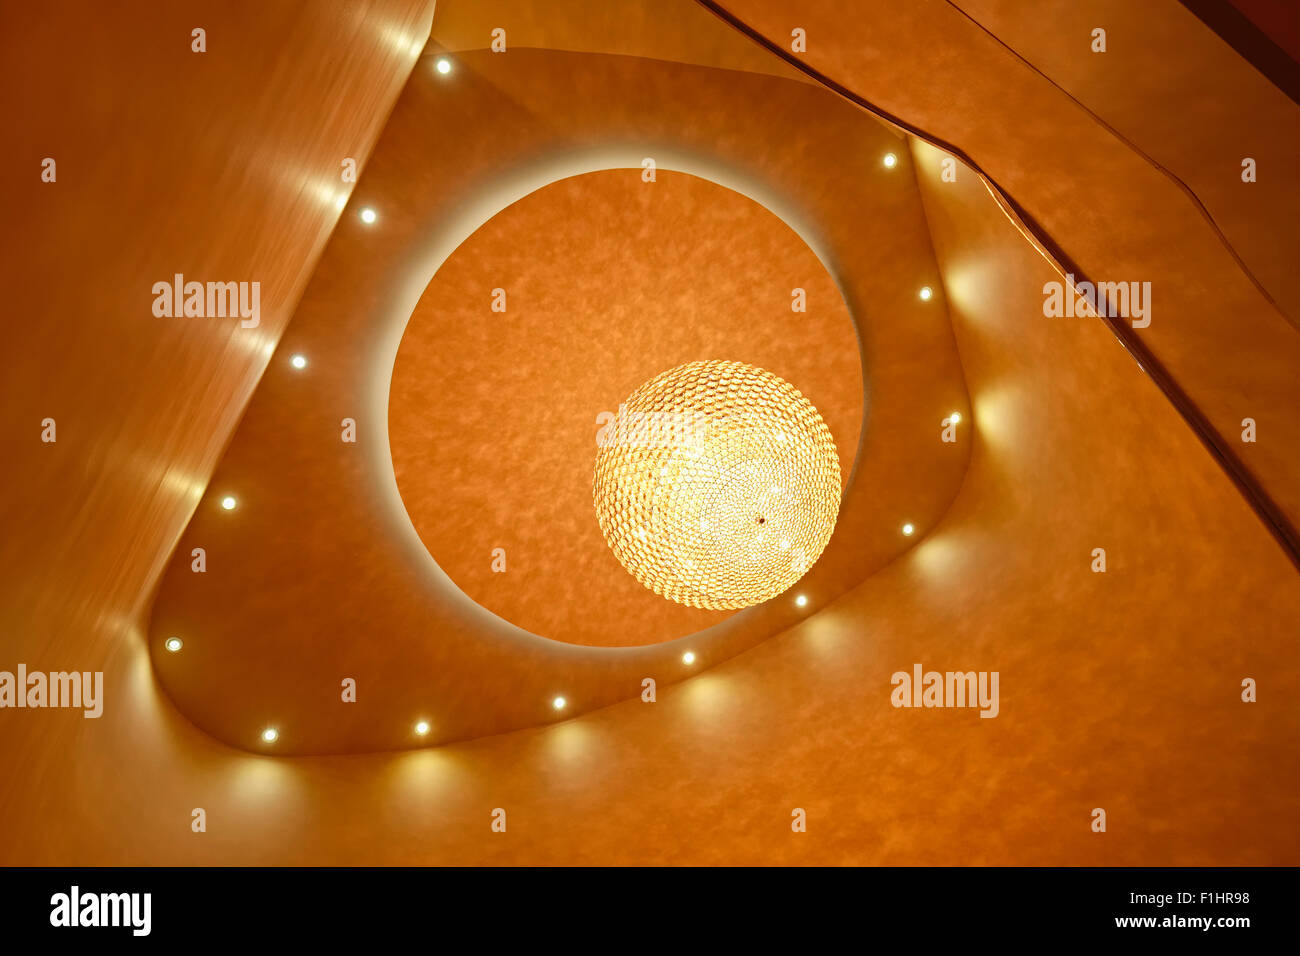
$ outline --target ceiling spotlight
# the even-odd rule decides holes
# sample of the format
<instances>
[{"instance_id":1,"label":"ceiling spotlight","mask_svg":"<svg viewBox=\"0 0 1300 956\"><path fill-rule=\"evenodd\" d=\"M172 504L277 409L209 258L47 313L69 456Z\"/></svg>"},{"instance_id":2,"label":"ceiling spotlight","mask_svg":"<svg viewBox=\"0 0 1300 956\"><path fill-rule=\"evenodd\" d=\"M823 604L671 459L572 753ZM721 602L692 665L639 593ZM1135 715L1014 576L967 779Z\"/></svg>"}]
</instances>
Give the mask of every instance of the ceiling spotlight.
<instances>
[{"instance_id":1,"label":"ceiling spotlight","mask_svg":"<svg viewBox=\"0 0 1300 956\"><path fill-rule=\"evenodd\" d=\"M949 417L949 421L953 424L957 424L961 422L962 418L959 412L953 411Z\"/></svg>"},{"instance_id":2,"label":"ceiling spotlight","mask_svg":"<svg viewBox=\"0 0 1300 956\"><path fill-rule=\"evenodd\" d=\"M274 743L278 738L278 731L274 728L268 727L261 733L261 739L266 743Z\"/></svg>"},{"instance_id":3,"label":"ceiling spotlight","mask_svg":"<svg viewBox=\"0 0 1300 956\"><path fill-rule=\"evenodd\" d=\"M911 536L914 532L914 527L912 523L907 523L902 526L902 533L906 536Z\"/></svg>"},{"instance_id":4,"label":"ceiling spotlight","mask_svg":"<svg viewBox=\"0 0 1300 956\"><path fill-rule=\"evenodd\" d=\"M417 722L414 729L416 734L422 736L427 734L430 728L429 722L422 720Z\"/></svg>"},{"instance_id":5,"label":"ceiling spotlight","mask_svg":"<svg viewBox=\"0 0 1300 956\"><path fill-rule=\"evenodd\" d=\"M291 359L291 365L296 369L302 369L306 367L308 363L306 357L300 354L295 354Z\"/></svg>"},{"instance_id":6,"label":"ceiling spotlight","mask_svg":"<svg viewBox=\"0 0 1300 956\"><path fill-rule=\"evenodd\" d=\"M883 158L883 165L887 168L894 168L897 163L897 157L893 152L885 154Z\"/></svg>"},{"instance_id":7,"label":"ceiling spotlight","mask_svg":"<svg viewBox=\"0 0 1300 956\"><path fill-rule=\"evenodd\" d=\"M363 223L372 224L377 220L377 213L372 208L366 207L361 210L359 215Z\"/></svg>"},{"instance_id":8,"label":"ceiling spotlight","mask_svg":"<svg viewBox=\"0 0 1300 956\"><path fill-rule=\"evenodd\" d=\"M567 704L567 702L565 698L561 696L557 696L552 703L553 708L557 710L561 710L565 708Z\"/></svg>"},{"instance_id":9,"label":"ceiling spotlight","mask_svg":"<svg viewBox=\"0 0 1300 956\"><path fill-rule=\"evenodd\" d=\"M221 506L225 511L234 510L237 505L237 501L235 497L231 496L225 496L221 501Z\"/></svg>"},{"instance_id":10,"label":"ceiling spotlight","mask_svg":"<svg viewBox=\"0 0 1300 956\"><path fill-rule=\"evenodd\" d=\"M452 68L451 62L445 58L439 58L436 62L436 68L439 73L445 75L450 73Z\"/></svg>"},{"instance_id":11,"label":"ceiling spotlight","mask_svg":"<svg viewBox=\"0 0 1300 956\"><path fill-rule=\"evenodd\" d=\"M808 601L806 595L800 594L795 598L795 602L796 606L803 607L807 605Z\"/></svg>"},{"instance_id":12,"label":"ceiling spotlight","mask_svg":"<svg viewBox=\"0 0 1300 956\"><path fill-rule=\"evenodd\" d=\"M690 665L694 663L696 659L694 652L688 651L683 654L682 659L685 664Z\"/></svg>"},{"instance_id":13,"label":"ceiling spotlight","mask_svg":"<svg viewBox=\"0 0 1300 956\"><path fill-rule=\"evenodd\" d=\"M169 637L165 642L164 647L171 652L178 652L183 646L182 640L177 637Z\"/></svg>"},{"instance_id":14,"label":"ceiling spotlight","mask_svg":"<svg viewBox=\"0 0 1300 956\"><path fill-rule=\"evenodd\" d=\"M596 518L607 543L622 566L647 588L679 604L706 609L737 609L765 602L793 586L820 557L835 527L842 494L839 456L832 435L816 408L790 383L763 369L733 361L701 361L682 365L658 375L621 403L617 434L644 435L648 426L663 430L645 440L607 442L597 452L593 488Z\"/></svg>"},{"instance_id":15,"label":"ceiling spotlight","mask_svg":"<svg viewBox=\"0 0 1300 956\"><path fill-rule=\"evenodd\" d=\"M920 289L919 294L920 300L927 301L931 299L933 295L933 291L930 286L925 286Z\"/></svg>"}]
</instances>

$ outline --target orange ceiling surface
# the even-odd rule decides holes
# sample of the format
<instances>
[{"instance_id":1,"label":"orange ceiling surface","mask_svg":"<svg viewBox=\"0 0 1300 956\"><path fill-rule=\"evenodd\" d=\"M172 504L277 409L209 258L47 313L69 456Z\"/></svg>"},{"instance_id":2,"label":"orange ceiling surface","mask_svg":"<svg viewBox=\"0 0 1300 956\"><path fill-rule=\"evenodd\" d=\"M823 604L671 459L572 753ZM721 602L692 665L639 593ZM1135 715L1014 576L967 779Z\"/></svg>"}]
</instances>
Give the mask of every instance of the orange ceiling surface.
<instances>
[{"instance_id":1,"label":"orange ceiling surface","mask_svg":"<svg viewBox=\"0 0 1300 956\"><path fill-rule=\"evenodd\" d=\"M0 863L284 864L1294 864L1300 586L1300 291L1295 282L1299 107L1177 2L920 0L909 4L611 0L390 2L213 4L174 19L128 5L69 48L60 14L4 12L2 71L21 97L4 169L15 212L4 255L17 317L4 354L3 669L104 671L104 713L0 709L0 748L14 771L0 786ZM675 606L637 584L604 545L590 501L598 419L661 370L708 357L753 363L792 381L824 415L840 455L845 499L824 556L788 594L733 614ZM150 287L173 276L262 282L261 323L154 316ZM914 667L1000 673L998 714L891 706L891 674ZM1095 281L1151 282L1151 323L1043 315L1044 286L1069 274ZM28 75L57 52L69 72L37 91ZM108 48L141 65L134 74L111 68ZM190 28L203 22L209 50L191 53ZM1088 49L1097 25L1109 31L1105 55ZM57 182L40 181L44 156L58 158ZM952 443L940 438L950 413L963 416ZM1091 832L1093 808L1106 808L1108 832ZM1241 182L1245 156L1258 161L1258 182ZM206 809L208 832L190 831L193 808Z\"/></svg>"},{"instance_id":2,"label":"orange ceiling surface","mask_svg":"<svg viewBox=\"0 0 1300 956\"><path fill-rule=\"evenodd\" d=\"M917 290L940 285L920 196L908 165L886 170L879 158L905 145L893 132L820 88L759 73L730 73L653 59L528 50L461 53L454 75L418 69L398 102L351 207L376 210L373 227L352 216L337 230L286 334L159 586L148 624L150 646L167 693L196 724L233 746L258 748L262 727L277 725L279 752L324 753L393 749L472 738L555 721L554 697L566 698L565 717L638 696L645 677L667 684L720 662L802 619L907 550L901 524L932 528L960 487L971 445L937 441L940 419L969 405L943 296L922 302ZM832 543L801 584L808 606L777 600L730 616L678 607L643 588L618 565L600 535L590 494L598 418L659 372L702 355L752 362L787 377L827 414L841 453L846 496ZM583 88L562 125L535 120L544 103L561 102L579 77ZM817 133L792 139L789 125L816 115ZM356 706L339 706L342 680L358 682ZM194 574L190 554L200 546L209 556L206 572ZM860 156L852 165L823 166L818 155ZM357 421L357 443L340 441L343 418ZM655 183L642 181L645 154L657 159ZM495 288L506 290L506 313L490 311ZM809 311L792 312L792 290L803 289ZM492 573L494 549L504 549L507 572ZM433 725L426 741L411 734L421 718ZM184 655L164 650L170 636L186 641ZM227 493L241 500L235 513L217 504ZM293 369L291 354L310 356L308 368Z\"/></svg>"},{"instance_id":3,"label":"orange ceiling surface","mask_svg":"<svg viewBox=\"0 0 1300 956\"><path fill-rule=\"evenodd\" d=\"M575 643L609 646L644 644L690 635L728 616L667 602L641 585L617 563L593 519L592 474L598 436L625 399L650 377L702 355L740 360L773 372L798 385L821 414L835 438L843 477L852 473L863 416L863 376L854 324L832 277L791 229L752 200L693 176L664 170L648 185L638 171L608 170L558 181L509 206L460 246L429 283L403 335L389 391L389 438L398 489L417 532L441 568L470 599L531 633ZM796 288L813 307L794 313Z\"/></svg>"}]
</instances>

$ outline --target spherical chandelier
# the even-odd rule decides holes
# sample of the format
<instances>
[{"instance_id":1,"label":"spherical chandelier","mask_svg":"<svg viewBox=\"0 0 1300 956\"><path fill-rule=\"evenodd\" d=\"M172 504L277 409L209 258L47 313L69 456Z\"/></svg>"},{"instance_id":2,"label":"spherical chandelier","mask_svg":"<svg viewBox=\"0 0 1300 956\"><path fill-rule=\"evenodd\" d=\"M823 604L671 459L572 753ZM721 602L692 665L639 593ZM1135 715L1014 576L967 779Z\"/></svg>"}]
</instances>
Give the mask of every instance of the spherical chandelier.
<instances>
[{"instance_id":1,"label":"spherical chandelier","mask_svg":"<svg viewBox=\"0 0 1300 956\"><path fill-rule=\"evenodd\" d=\"M760 368L730 360L687 363L660 374L631 395L599 438L593 486L596 515L605 539L620 563L647 588L680 604L709 609L737 609L766 601L792 586L818 560L834 529L842 494L839 459L831 433L815 407L790 383Z\"/></svg>"}]
</instances>

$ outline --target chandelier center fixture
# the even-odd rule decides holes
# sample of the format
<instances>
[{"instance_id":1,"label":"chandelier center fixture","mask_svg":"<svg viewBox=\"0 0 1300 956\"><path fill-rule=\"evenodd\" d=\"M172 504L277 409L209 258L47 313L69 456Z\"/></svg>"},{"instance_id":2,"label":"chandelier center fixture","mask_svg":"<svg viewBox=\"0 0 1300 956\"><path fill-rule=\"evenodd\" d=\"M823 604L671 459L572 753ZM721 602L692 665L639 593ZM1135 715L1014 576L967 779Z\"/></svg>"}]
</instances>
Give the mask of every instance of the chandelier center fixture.
<instances>
[{"instance_id":1,"label":"chandelier center fixture","mask_svg":"<svg viewBox=\"0 0 1300 956\"><path fill-rule=\"evenodd\" d=\"M709 609L738 609L765 601L787 590L809 570L827 546L837 518L842 492L839 458L831 433L815 407L792 384L760 368L732 361L701 361L678 366L648 381L623 403L616 418L599 436L593 490L597 519L606 540L619 562L646 587L680 604Z\"/></svg>"}]
</instances>

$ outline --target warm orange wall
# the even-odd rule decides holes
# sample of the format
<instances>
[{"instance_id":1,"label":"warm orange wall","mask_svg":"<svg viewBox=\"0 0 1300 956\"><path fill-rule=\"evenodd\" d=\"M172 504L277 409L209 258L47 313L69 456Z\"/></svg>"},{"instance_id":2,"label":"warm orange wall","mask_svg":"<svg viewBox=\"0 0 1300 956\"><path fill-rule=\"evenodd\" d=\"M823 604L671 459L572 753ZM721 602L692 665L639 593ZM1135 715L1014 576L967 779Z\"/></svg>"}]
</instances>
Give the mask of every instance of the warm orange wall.
<instances>
[{"instance_id":1,"label":"warm orange wall","mask_svg":"<svg viewBox=\"0 0 1300 956\"><path fill-rule=\"evenodd\" d=\"M1174 0L1137 4L1127 0L1037 0L1034 16L1025 16L1024 0L960 0L958 6L1088 111L1193 193L1255 278L1292 322L1300 328L1300 275L1295 268L1295 244L1278 241L1300 216L1300 196L1290 171L1300 167L1300 107L1240 58L1237 53ZM1098 26L1107 30L1107 51L1101 55L1091 51L1091 31ZM1257 182L1243 183L1241 162L1247 156L1258 163ZM1170 110L1166 106L1171 90L1183 94L1184 109Z\"/></svg>"},{"instance_id":2,"label":"warm orange wall","mask_svg":"<svg viewBox=\"0 0 1300 956\"><path fill-rule=\"evenodd\" d=\"M211 388L221 410L258 367L225 350L172 360L181 339L103 338L101 313L129 315L136 281L153 276L152 262L94 284L40 262L42 250L86 250L131 209L145 210L175 243L201 219L172 220L154 209L148 186L168 168L139 153L140 183L106 177L95 197L124 197L91 232L32 227L21 264L61 306L50 312L29 292L18 314L89 316L65 337L17 323L3 422L18 436L38 434L42 409L22 405L43 380L89 383L60 434L59 454L79 409L96 409L93 450L67 470L37 465L5 473L22 508L4 512L5 661L106 668L111 706L98 723L64 711L5 713L0 719L8 775L0 789L0 860L6 863L611 862L1296 863L1298 849L1293 811L1297 670L1289 638L1300 607L1293 570L1206 452L1105 330L1093 321L1043 319L1040 286L1053 275L965 170L954 185L933 182L933 153L920 147L917 162L974 409L972 468L945 521L908 553L818 615L719 667L664 692L655 706L631 701L555 726L403 755L275 759L240 754L200 733L160 696L141 633L124 615L140 598L142 571L164 555L186 510L159 496L175 475L201 486L221 413L164 391L112 404L162 364L171 389ZM1002 671L1002 716L982 721L969 711L898 711L888 706L889 673L914 663ZM140 478L118 494L96 490L91 476L138 465ZM292 204L282 216L235 218L247 227L230 248L256 247L259 224L297 220ZM49 449L6 431L6 460L28 463ZM928 67L901 59L892 80L901 90L925 85ZM1260 680L1259 704L1238 702L1240 677ZM1090 574L1089 550L1107 546L1111 570ZM790 808L809 810L809 833L790 834ZM1094 806L1110 811L1110 833L1088 832ZM490 810L508 808L509 833L489 833ZM199 259L184 269L232 271L240 262ZM189 832L191 807L209 811L208 833ZM1018 104L987 105L1007 129ZM961 67L972 85L986 65L978 56ZM262 86L269 109L285 92ZM158 104L141 99L141 125ZM80 299L100 288L92 313ZM1259 356L1260 341L1234 346Z\"/></svg>"},{"instance_id":3,"label":"warm orange wall","mask_svg":"<svg viewBox=\"0 0 1300 956\"><path fill-rule=\"evenodd\" d=\"M722 28L710 12L693 2L650 0L548 0L543 4L530 0L440 0L431 40L439 48L455 52L490 49L494 30L504 30L506 50L534 48L578 52L598 52L701 65L737 71L764 73L809 83L797 70L772 57L737 32Z\"/></svg>"},{"instance_id":4,"label":"warm orange wall","mask_svg":"<svg viewBox=\"0 0 1300 956\"><path fill-rule=\"evenodd\" d=\"M1052 277L1046 263L1013 240L1009 225L989 215L984 187L963 170L955 185L939 181L939 150L913 144L937 254L945 270L958 344L972 388L977 439L967 485L942 534L918 548L907 580L938 617L896 631L920 660L960 658L1002 661L1008 736L967 737L961 747L963 768L989 767L985 806L968 794L957 799L973 813L1011 816L998 848L1014 859L1079 863L1295 861L1298 844L1288 805L1297 780L1288 758L1300 721L1285 702L1296 692L1300 674L1287 634L1300 603L1294 568L1158 391L1098 320L1048 319L1041 314L1042 284ZM1073 804L1107 808L1111 828L1103 838L1075 826ZM1241 679L1249 676L1272 689L1269 700L1251 706L1240 701ZM1089 571L1092 548L1106 548L1108 572Z\"/></svg>"},{"instance_id":5,"label":"warm orange wall","mask_svg":"<svg viewBox=\"0 0 1300 956\"><path fill-rule=\"evenodd\" d=\"M5 625L28 652L84 653L50 633L53 619L116 629L142 604L282 332L349 190L339 177L345 156L363 163L428 33L433 4L427 0L377 0L352 6L248 1L6 7L0 35L0 70L11 103L0 167L6 205L3 265L9 295L3 367L5 399L0 438L7 467L0 502L0 571ZM178 273L190 279L260 282L260 325L241 329L238 319L156 318L152 285ZM42 419L56 419L58 443L41 444ZM207 53L190 52L193 27L206 29ZM57 181L41 182L41 160L57 161Z\"/></svg>"},{"instance_id":6,"label":"warm orange wall","mask_svg":"<svg viewBox=\"0 0 1300 956\"><path fill-rule=\"evenodd\" d=\"M29 826L32 805L78 818L76 842L95 844L81 812L103 788L150 775L149 739L169 724L206 746L176 718L142 718L133 705L153 694L147 654L132 625L188 518L304 287L349 189L339 176L345 156L363 165L430 29L433 0L372 0L348 5L264 0L189 3L5 4L0 12L0 82L6 91L5 146L0 155L4 224L0 263L6 290L0 414L0 668L105 669L120 723L65 722L65 712L4 711L0 718L0 748L8 772L0 789L0 831ZM152 284L179 272L192 279L261 282L259 326L245 329L234 319L154 317ZM191 53L191 29L205 28L207 52ZM42 419L56 420L57 443L41 443ZM45 157L56 160L56 182L40 181Z\"/></svg>"},{"instance_id":7,"label":"warm orange wall","mask_svg":"<svg viewBox=\"0 0 1300 956\"><path fill-rule=\"evenodd\" d=\"M901 559L804 624L662 694L654 706L631 701L555 726L409 754L275 760L237 754L206 741L158 702L142 656L128 662L130 713L115 709L93 733L70 714L42 715L69 728L60 750L32 757L22 801L7 808L23 819L51 822L23 828L4 843L7 860L85 862L1016 863L1206 864L1295 862L1292 760L1300 720L1287 702L1300 688L1286 630L1300 611L1293 570L1215 465L1106 330L1093 320L1047 321L1035 287L1052 274L966 170L955 185L922 180L974 399L975 450L966 483L944 522ZM1001 672L1001 715L984 721L968 710L896 710L889 705L889 675L914 664ZM196 836L187 829L191 806L207 808L210 832ZM1259 704L1238 702L1242 676L1260 680ZM1100 805L1110 814L1107 835L1090 833L1091 810ZM806 836L788 830L793 806L810 813ZM1092 574L1090 550L1108 548L1108 573ZM494 807L508 810L507 834L488 831Z\"/></svg>"},{"instance_id":8,"label":"warm orange wall","mask_svg":"<svg viewBox=\"0 0 1300 956\"><path fill-rule=\"evenodd\" d=\"M784 50L795 19L810 37L801 60L880 109L898 117L926 135L961 149L1023 208L1092 281L1150 281L1153 301L1151 327L1133 331L1204 417L1219 454L1234 458L1273 504L1294 550L1300 550L1300 381L1300 332L1293 322L1294 190L1286 173L1300 148L1300 107L1281 95L1173 0L1136 4L1102 0L1073 6L1060 28L1081 32L1089 20L1115 14L1107 54L1091 54L1087 32L1073 45L1049 33L1059 19L1040 15L1037 3L971 3L920 0L906 4L864 5L848 0L808 0L795 15L777 0L729 0L721 5ZM1254 186L1240 183L1240 156L1257 154L1272 173ZM1253 444L1241 442L1242 420L1249 417L1269 431ZM1183 184L1152 160L1166 155ZM1176 130L1169 145L1160 142L1160 130ZM1276 291L1278 304L1272 303L1259 284ZM1128 128L1147 152L1120 134ZM1209 213L1225 218L1222 235ZM1202 200L1186 184L1207 189Z\"/></svg>"}]
</instances>

